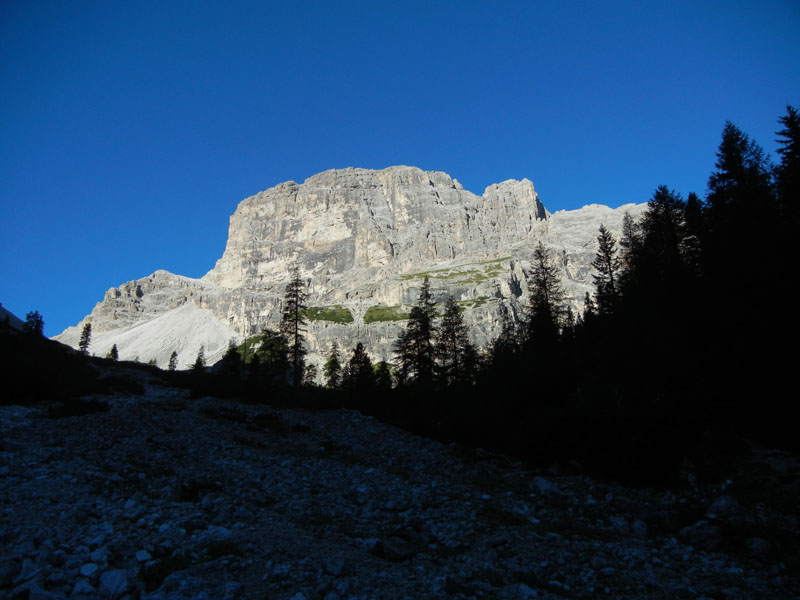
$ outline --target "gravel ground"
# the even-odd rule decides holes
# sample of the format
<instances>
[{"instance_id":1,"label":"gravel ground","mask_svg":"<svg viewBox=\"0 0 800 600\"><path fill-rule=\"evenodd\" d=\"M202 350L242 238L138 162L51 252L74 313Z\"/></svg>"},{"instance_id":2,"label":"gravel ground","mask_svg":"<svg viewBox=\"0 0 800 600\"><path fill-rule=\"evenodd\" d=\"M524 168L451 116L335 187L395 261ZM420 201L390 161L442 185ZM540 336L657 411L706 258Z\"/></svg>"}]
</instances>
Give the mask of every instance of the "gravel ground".
<instances>
[{"instance_id":1,"label":"gravel ground","mask_svg":"<svg viewBox=\"0 0 800 600\"><path fill-rule=\"evenodd\" d=\"M582 476L530 471L508 458L426 440L352 411L310 411L272 408L229 400L188 398L185 392L149 384L145 395L108 397L109 411L51 419L46 406L0 408L0 597L27 599L99 598L313 600L435 598L797 598L800 594L798 575L784 559L785 541L798 533L796 504L776 508L735 498L727 485L674 491L627 488ZM765 453L762 467L786 478L797 467L785 455Z\"/></svg>"}]
</instances>

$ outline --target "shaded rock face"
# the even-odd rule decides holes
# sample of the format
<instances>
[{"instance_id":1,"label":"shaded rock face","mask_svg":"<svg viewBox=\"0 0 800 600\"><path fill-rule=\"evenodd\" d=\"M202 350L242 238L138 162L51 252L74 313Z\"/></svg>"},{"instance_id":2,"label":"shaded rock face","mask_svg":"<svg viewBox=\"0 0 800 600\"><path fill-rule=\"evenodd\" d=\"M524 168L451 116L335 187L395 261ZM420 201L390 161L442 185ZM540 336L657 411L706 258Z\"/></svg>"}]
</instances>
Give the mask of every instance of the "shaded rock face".
<instances>
[{"instance_id":1,"label":"shaded rock face","mask_svg":"<svg viewBox=\"0 0 800 600\"><path fill-rule=\"evenodd\" d=\"M199 281L162 271L112 289L83 321L55 338L76 347L83 324L91 321L96 341L90 352L103 355L116 342L122 359L135 358L123 333L140 341L136 347L139 360L155 359L164 367L172 350L178 352L180 366L192 364L199 346L204 345L210 362L218 356L209 347L223 352L229 338L250 335L279 323L284 288L295 265L307 283L308 305L314 308L308 328L309 360L319 364L335 339L346 351L361 341L374 360L392 359L391 346L404 325L403 318L417 298L422 281L427 276L438 301L452 294L461 305L474 342L482 347L498 334L500 312L508 310L514 318L522 318L527 300L526 270L535 245L541 240L550 248L553 259L561 268L566 292L577 310L591 284L591 267L600 223L618 235L625 212L638 217L645 205L629 205L614 209L593 204L576 211L547 212L529 179L491 184L481 197L468 191L447 174L403 166L376 171L352 168L327 171L308 178L304 183L285 182L242 201L231 218L227 246L216 266ZM147 334L133 335L131 331L186 304L211 312L225 329L196 327L182 345L165 337L171 328L160 326ZM150 351L142 338L152 338Z\"/></svg>"}]
</instances>

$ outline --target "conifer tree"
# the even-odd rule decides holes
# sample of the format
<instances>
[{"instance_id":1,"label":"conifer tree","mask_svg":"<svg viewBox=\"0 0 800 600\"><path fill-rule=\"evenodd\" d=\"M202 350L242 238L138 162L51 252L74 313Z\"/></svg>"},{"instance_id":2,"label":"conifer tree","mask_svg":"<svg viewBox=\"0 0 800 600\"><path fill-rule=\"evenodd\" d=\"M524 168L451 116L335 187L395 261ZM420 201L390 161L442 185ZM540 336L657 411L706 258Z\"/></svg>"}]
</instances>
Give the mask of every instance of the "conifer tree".
<instances>
[{"instance_id":1,"label":"conifer tree","mask_svg":"<svg viewBox=\"0 0 800 600\"><path fill-rule=\"evenodd\" d=\"M168 364L168 370L170 371L174 371L178 368L177 367L178 356L176 351L173 351L170 356Z\"/></svg>"},{"instance_id":2,"label":"conifer tree","mask_svg":"<svg viewBox=\"0 0 800 600\"><path fill-rule=\"evenodd\" d=\"M331 352L327 359L323 368L323 372L325 379L325 385L330 389L338 389L341 385L341 364L338 343L334 340L331 348Z\"/></svg>"},{"instance_id":3,"label":"conifer tree","mask_svg":"<svg viewBox=\"0 0 800 600\"><path fill-rule=\"evenodd\" d=\"M617 255L616 240L602 223L599 228L598 243L598 251L591 265L598 273L593 278L596 290L597 308L601 314L609 314L613 312L618 299L619 273L621 269L621 264Z\"/></svg>"},{"instance_id":4,"label":"conifer tree","mask_svg":"<svg viewBox=\"0 0 800 600\"><path fill-rule=\"evenodd\" d=\"M375 386L375 376L371 360L362 343L358 342L356 347L354 348L352 356L345 367L342 374L342 387L349 391L362 394L371 391Z\"/></svg>"},{"instance_id":5,"label":"conifer tree","mask_svg":"<svg viewBox=\"0 0 800 600\"><path fill-rule=\"evenodd\" d=\"M590 293L587 291L584 298L584 305L583 322L586 323L590 322L596 317L597 311L595 304Z\"/></svg>"},{"instance_id":6,"label":"conifer tree","mask_svg":"<svg viewBox=\"0 0 800 600\"><path fill-rule=\"evenodd\" d=\"M41 315L38 311L27 312L25 321L23 324L23 332L29 334L40 337L43 336L43 319Z\"/></svg>"},{"instance_id":7,"label":"conifer tree","mask_svg":"<svg viewBox=\"0 0 800 600\"><path fill-rule=\"evenodd\" d=\"M392 387L392 377L390 368L388 363L384 360L379 362L374 366L375 378L375 383L377 391L389 391Z\"/></svg>"},{"instance_id":8,"label":"conifer tree","mask_svg":"<svg viewBox=\"0 0 800 600\"><path fill-rule=\"evenodd\" d=\"M221 360L220 370L223 374L229 377L242 377L242 359L235 341L232 337L229 341L226 352Z\"/></svg>"},{"instance_id":9,"label":"conifer tree","mask_svg":"<svg viewBox=\"0 0 800 600\"><path fill-rule=\"evenodd\" d=\"M429 280L425 276L417 303L411 310L405 330L395 343L394 348L399 364L400 380L404 383L412 383L424 387L432 387L434 371L434 354L433 339L435 331L434 321L436 314L436 307L430 288Z\"/></svg>"},{"instance_id":10,"label":"conifer tree","mask_svg":"<svg viewBox=\"0 0 800 600\"><path fill-rule=\"evenodd\" d=\"M797 225L800 214L800 115L794 107L787 105L787 114L779 119L784 128L776 133L780 137L777 141L780 146L777 151L781 158L780 164L775 167L775 178L781 217L793 227Z\"/></svg>"},{"instance_id":11,"label":"conifer tree","mask_svg":"<svg viewBox=\"0 0 800 600\"><path fill-rule=\"evenodd\" d=\"M705 227L702 204L696 193L692 192L687 196L683 217L684 225L684 237L681 244L681 252L685 261L690 267L696 277L702 276L703 268L703 247L705 239Z\"/></svg>"},{"instance_id":12,"label":"conifer tree","mask_svg":"<svg viewBox=\"0 0 800 600\"><path fill-rule=\"evenodd\" d=\"M204 346L201 346L199 350L197 355L196 360L193 366L193 371L197 372L201 371L205 368L206 364L205 359L205 353Z\"/></svg>"},{"instance_id":13,"label":"conifer tree","mask_svg":"<svg viewBox=\"0 0 800 600\"><path fill-rule=\"evenodd\" d=\"M107 355L107 358L111 359L113 361L118 361L119 357L118 349L116 344L114 344L109 351Z\"/></svg>"},{"instance_id":14,"label":"conifer tree","mask_svg":"<svg viewBox=\"0 0 800 600\"><path fill-rule=\"evenodd\" d=\"M726 122L717 154L716 169L709 178L707 202L713 230L725 225L726 220L757 210L762 212L769 209L765 204L770 198L770 170L763 149L731 122Z\"/></svg>"},{"instance_id":15,"label":"conifer tree","mask_svg":"<svg viewBox=\"0 0 800 600\"><path fill-rule=\"evenodd\" d=\"M453 297L449 296L446 301L442 318L436 331L435 342L435 354L437 362L437 373L440 384L444 386L450 386L460 383L467 383L467 373L474 372L474 362L475 353L469 340L467 328L463 321L462 312L460 308ZM471 360L473 364L468 364Z\"/></svg>"},{"instance_id":16,"label":"conifer tree","mask_svg":"<svg viewBox=\"0 0 800 600\"><path fill-rule=\"evenodd\" d=\"M540 240L534 251L532 268L528 273L528 290L530 295L527 334L527 343L550 345L556 341L566 313L565 295L562 287L559 269L551 261L549 251Z\"/></svg>"},{"instance_id":17,"label":"conifer tree","mask_svg":"<svg viewBox=\"0 0 800 600\"><path fill-rule=\"evenodd\" d=\"M90 344L91 338L91 333L92 329L91 324L87 322L84 326L82 330L81 337L79 342L79 346L80 352L84 355L89 355L88 349Z\"/></svg>"},{"instance_id":18,"label":"conifer tree","mask_svg":"<svg viewBox=\"0 0 800 600\"><path fill-rule=\"evenodd\" d=\"M663 280L669 280L683 265L682 247L686 236L684 220L685 204L680 195L664 186L659 186L650 200L641 222L641 230L643 238L643 246L641 250L641 257L647 263L646 267L648 271L645 275L657 275Z\"/></svg>"},{"instance_id":19,"label":"conifer tree","mask_svg":"<svg viewBox=\"0 0 800 600\"><path fill-rule=\"evenodd\" d=\"M635 259L639 252L642 243L639 225L627 211L624 215L622 225L622 235L620 241L621 252L620 259L623 270L623 276L625 277L634 269L635 263Z\"/></svg>"},{"instance_id":20,"label":"conifer tree","mask_svg":"<svg viewBox=\"0 0 800 600\"><path fill-rule=\"evenodd\" d=\"M318 370L317 366L314 364L310 364L305 367L304 374L303 387L317 387Z\"/></svg>"},{"instance_id":21,"label":"conifer tree","mask_svg":"<svg viewBox=\"0 0 800 600\"><path fill-rule=\"evenodd\" d=\"M306 299L305 285L299 274L299 269L295 267L290 280L285 289L284 305L280 329L280 333L284 335L288 343L288 352L290 364L292 371L292 381L294 386L298 386L302 383L306 352L305 345L305 328L307 321L305 314L307 308Z\"/></svg>"}]
</instances>

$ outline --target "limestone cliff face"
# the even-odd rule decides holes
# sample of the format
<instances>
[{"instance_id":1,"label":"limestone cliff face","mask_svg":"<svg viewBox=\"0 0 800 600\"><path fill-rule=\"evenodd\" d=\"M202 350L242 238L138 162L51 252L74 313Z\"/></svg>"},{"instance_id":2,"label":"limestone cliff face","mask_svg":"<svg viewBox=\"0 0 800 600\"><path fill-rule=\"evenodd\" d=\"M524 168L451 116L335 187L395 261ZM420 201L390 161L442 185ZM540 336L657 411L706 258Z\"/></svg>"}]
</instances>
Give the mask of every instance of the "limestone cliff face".
<instances>
[{"instance_id":1,"label":"limestone cliff face","mask_svg":"<svg viewBox=\"0 0 800 600\"><path fill-rule=\"evenodd\" d=\"M498 250L529 234L537 220L545 219L547 215L530 181L510 181L490 186L482 198L464 190L457 181L440 172L427 172L411 167L394 167L379 171L352 169L326 171L310 178L300 185L289 181L242 201L231 219L228 243L224 255L203 279L227 290L281 281L295 264L310 277L334 281L342 275L366 274L382 270L396 274L416 269L422 265L471 256L490 257ZM338 298L337 285L329 285L330 291Z\"/></svg>"},{"instance_id":2,"label":"limestone cliff face","mask_svg":"<svg viewBox=\"0 0 800 600\"><path fill-rule=\"evenodd\" d=\"M600 223L618 235L625 211L638 217L644 206L630 205L616 209L596 205L550 215L541 203L530 180L509 181L489 186L481 197L470 192L445 173L400 166L377 171L353 168L325 171L301 183L285 182L242 201L231 218L227 248L215 267L199 281L159 271L149 277L111 289L88 317L56 338L76 346L83 322L92 321L94 332L128 332L186 304L209 310L226 328L208 332L209 336L252 334L279 321L283 290L295 265L307 283L310 322L308 338L311 362L320 362L335 339L345 350L362 341L374 360L391 359L391 345L404 324L403 317L416 300L421 282L427 276L438 299L451 295L462 304L474 341L482 346L496 335L501 309L521 316L526 299L526 270L535 244L542 239L564 274L564 286L577 309L591 284L591 267ZM162 366L177 343L153 339L153 356L142 355L143 343L137 346L139 360L157 359ZM109 349L115 335L102 336ZM196 331L197 342L202 341L204 331ZM92 348L98 355L108 350ZM220 346L218 338L207 342ZM118 344L122 358L126 350Z\"/></svg>"}]
</instances>

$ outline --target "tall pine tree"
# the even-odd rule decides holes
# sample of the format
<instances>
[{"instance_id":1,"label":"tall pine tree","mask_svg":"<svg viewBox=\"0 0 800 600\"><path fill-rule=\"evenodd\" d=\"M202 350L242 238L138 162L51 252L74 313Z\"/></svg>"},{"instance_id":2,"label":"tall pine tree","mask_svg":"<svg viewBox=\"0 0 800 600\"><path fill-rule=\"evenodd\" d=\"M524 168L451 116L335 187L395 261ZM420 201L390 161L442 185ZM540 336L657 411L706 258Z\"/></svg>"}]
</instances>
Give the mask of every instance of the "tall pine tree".
<instances>
[{"instance_id":1,"label":"tall pine tree","mask_svg":"<svg viewBox=\"0 0 800 600\"><path fill-rule=\"evenodd\" d=\"M306 321L305 310L307 310L305 285L299 274L299 269L295 267L290 280L285 289L284 304L280 329L280 333L285 336L288 343L288 353L292 374L292 381L294 386L300 386L303 380L306 350L305 345Z\"/></svg>"},{"instance_id":2,"label":"tall pine tree","mask_svg":"<svg viewBox=\"0 0 800 600\"><path fill-rule=\"evenodd\" d=\"M599 228L598 243L598 251L591 265L598 272L593 277L596 290L597 310L602 314L608 314L613 313L617 303L619 292L619 273L621 269L621 264L617 255L616 240L602 223Z\"/></svg>"},{"instance_id":3,"label":"tall pine tree","mask_svg":"<svg viewBox=\"0 0 800 600\"><path fill-rule=\"evenodd\" d=\"M362 395L366 394L374 389L375 385L375 376L371 360L362 343L359 341L353 351L353 354L345 367L342 374L342 387L346 390L352 393Z\"/></svg>"},{"instance_id":4,"label":"tall pine tree","mask_svg":"<svg viewBox=\"0 0 800 600\"><path fill-rule=\"evenodd\" d=\"M341 362L338 344L334 339L331 349L331 351L323 367L323 374L325 378L325 385L330 389L338 389L341 385Z\"/></svg>"},{"instance_id":5,"label":"tall pine tree","mask_svg":"<svg viewBox=\"0 0 800 600\"><path fill-rule=\"evenodd\" d=\"M527 329L527 345L541 345L550 347L556 343L566 312L565 294L562 287L560 271L552 261L549 251L540 240L534 251L532 268L527 272L529 299Z\"/></svg>"},{"instance_id":6,"label":"tall pine tree","mask_svg":"<svg viewBox=\"0 0 800 600\"><path fill-rule=\"evenodd\" d=\"M796 229L800 215L800 115L794 107L787 105L787 114L779 119L783 127L777 134L779 147L777 151L780 156L780 162L775 169L775 180L778 199L782 219Z\"/></svg>"},{"instance_id":7,"label":"tall pine tree","mask_svg":"<svg viewBox=\"0 0 800 600\"><path fill-rule=\"evenodd\" d=\"M88 356L89 352L88 350L91 340L91 334L92 330L91 323L87 322L84 326L82 330L81 337L79 343L79 348L81 353Z\"/></svg>"},{"instance_id":8,"label":"tall pine tree","mask_svg":"<svg viewBox=\"0 0 800 600\"><path fill-rule=\"evenodd\" d=\"M405 330L395 343L394 348L395 354L398 361L399 380L405 384L412 383L419 386L428 388L432 386L434 377L434 350L433 341L435 329L434 320L436 316L436 304L431 293L429 280L426 276L423 282L417 304L411 309Z\"/></svg>"},{"instance_id":9,"label":"tall pine tree","mask_svg":"<svg viewBox=\"0 0 800 600\"><path fill-rule=\"evenodd\" d=\"M467 328L463 321L462 310L458 305L453 297L449 296L445 303L443 314L436 332L435 341L435 354L437 362L437 373L439 382L443 386L450 386L469 383L474 373L476 352L469 340Z\"/></svg>"}]
</instances>

